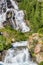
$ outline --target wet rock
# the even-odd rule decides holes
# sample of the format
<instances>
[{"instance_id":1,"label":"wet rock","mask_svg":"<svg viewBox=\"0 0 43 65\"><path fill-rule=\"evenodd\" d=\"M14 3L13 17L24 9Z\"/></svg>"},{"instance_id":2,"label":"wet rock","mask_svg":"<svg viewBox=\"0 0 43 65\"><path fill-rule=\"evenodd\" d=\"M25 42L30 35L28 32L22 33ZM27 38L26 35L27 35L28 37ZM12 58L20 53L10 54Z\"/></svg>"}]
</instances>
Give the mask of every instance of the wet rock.
<instances>
[{"instance_id":1,"label":"wet rock","mask_svg":"<svg viewBox=\"0 0 43 65\"><path fill-rule=\"evenodd\" d=\"M6 0L7 2L8 9L9 8L14 8L12 5L11 1L10 0Z\"/></svg>"},{"instance_id":2,"label":"wet rock","mask_svg":"<svg viewBox=\"0 0 43 65\"><path fill-rule=\"evenodd\" d=\"M2 60L3 62L7 51L8 50L4 50L2 53Z\"/></svg>"},{"instance_id":3,"label":"wet rock","mask_svg":"<svg viewBox=\"0 0 43 65\"><path fill-rule=\"evenodd\" d=\"M17 2L21 2L23 0L16 0Z\"/></svg>"},{"instance_id":4,"label":"wet rock","mask_svg":"<svg viewBox=\"0 0 43 65\"><path fill-rule=\"evenodd\" d=\"M0 61L2 61L2 57L0 52Z\"/></svg>"},{"instance_id":5,"label":"wet rock","mask_svg":"<svg viewBox=\"0 0 43 65\"><path fill-rule=\"evenodd\" d=\"M0 31L0 35L3 35L2 31L1 33Z\"/></svg>"},{"instance_id":6,"label":"wet rock","mask_svg":"<svg viewBox=\"0 0 43 65\"><path fill-rule=\"evenodd\" d=\"M7 50L2 50L4 51L0 52L0 61L4 61L4 60L6 53Z\"/></svg>"}]
</instances>

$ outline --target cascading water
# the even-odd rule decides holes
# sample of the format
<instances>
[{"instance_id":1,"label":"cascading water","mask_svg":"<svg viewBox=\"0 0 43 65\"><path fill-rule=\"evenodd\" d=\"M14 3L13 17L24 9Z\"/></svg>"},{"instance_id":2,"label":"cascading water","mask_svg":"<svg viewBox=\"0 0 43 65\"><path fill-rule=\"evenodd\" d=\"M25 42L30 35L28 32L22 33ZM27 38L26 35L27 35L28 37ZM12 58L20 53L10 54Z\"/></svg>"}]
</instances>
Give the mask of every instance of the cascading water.
<instances>
[{"instance_id":1,"label":"cascading water","mask_svg":"<svg viewBox=\"0 0 43 65\"><path fill-rule=\"evenodd\" d=\"M26 32L30 31L30 29L26 24L24 20L24 13L21 9L20 11L16 3L14 2L16 1L9 0L13 3L12 4L14 7L16 11L15 14L15 19L17 27L16 29L18 29L18 28L22 30L22 32Z\"/></svg>"},{"instance_id":2,"label":"cascading water","mask_svg":"<svg viewBox=\"0 0 43 65\"><path fill-rule=\"evenodd\" d=\"M31 60L29 51L26 45L27 45L27 41L21 41L23 42L19 42L13 43L13 48L9 49L6 54L4 62L4 65L38 65ZM25 43L25 47L24 45ZM16 45L15 46L15 44L16 44Z\"/></svg>"},{"instance_id":3,"label":"cascading water","mask_svg":"<svg viewBox=\"0 0 43 65\"><path fill-rule=\"evenodd\" d=\"M2 0L0 0L0 28L4 28L3 27L2 23L6 20L6 12L5 14L6 6L6 1ZM3 6L2 7L2 5L3 5Z\"/></svg>"},{"instance_id":4,"label":"cascading water","mask_svg":"<svg viewBox=\"0 0 43 65\"><path fill-rule=\"evenodd\" d=\"M1 27L3 22L6 21L6 14L8 12L9 9L11 11L12 8L12 11L15 11L12 13L13 14L12 17L15 17L15 20L13 20L13 18L11 18L11 22L14 29L16 29L16 30L20 29L22 32L27 32L30 31L30 28L26 24L24 20L24 12L22 10L19 10L18 6L15 1L12 0L4 0L2 1L2 0L0 1L1 4L0 5L1 5L1 7L0 7L0 21L1 23L0 23ZM3 4L3 7L2 7ZM16 26L15 23L16 23ZM3 13L1 14L1 13ZM14 15L15 14L15 15ZM16 27L16 28L15 28Z\"/></svg>"},{"instance_id":5,"label":"cascading water","mask_svg":"<svg viewBox=\"0 0 43 65\"><path fill-rule=\"evenodd\" d=\"M21 9L20 11L17 11L15 15L15 19L16 23L18 26L16 27L19 27L22 31L23 32L27 32L31 29L28 27L27 26L24 20L24 13Z\"/></svg>"},{"instance_id":6,"label":"cascading water","mask_svg":"<svg viewBox=\"0 0 43 65\"><path fill-rule=\"evenodd\" d=\"M0 62L0 64L2 64L2 65L38 65L32 61L31 61L31 59L30 59L30 54L27 47L27 41L23 41L23 42L17 42L12 45L14 47L10 49L7 52L4 60L4 62ZM19 10L18 6L15 1L12 0L7 0L7 2L11 2L14 8L9 8L9 7L12 7L12 6L9 6L6 4L7 6L6 6L6 12L3 12L3 10L1 11L2 13L0 13L0 26L2 26L2 22L6 21L6 14L8 11L14 11L14 13L12 14L12 16L10 20L11 20L12 25L14 27L14 29L20 29L22 32L28 32L31 29L26 25L26 23L24 22L24 12L22 10ZM15 17L15 21L13 20L13 16ZM4 1L5 2L5 0L0 0L2 2ZM16 26L15 26L15 23L16 23ZM8 7L7 7L8 6ZM3 7L2 7L3 8ZM0 10L1 10L1 9ZM15 14L15 15L14 15ZM16 27L16 28L15 27Z\"/></svg>"},{"instance_id":7,"label":"cascading water","mask_svg":"<svg viewBox=\"0 0 43 65\"><path fill-rule=\"evenodd\" d=\"M10 0L15 10L19 10L18 6L14 0Z\"/></svg>"}]
</instances>

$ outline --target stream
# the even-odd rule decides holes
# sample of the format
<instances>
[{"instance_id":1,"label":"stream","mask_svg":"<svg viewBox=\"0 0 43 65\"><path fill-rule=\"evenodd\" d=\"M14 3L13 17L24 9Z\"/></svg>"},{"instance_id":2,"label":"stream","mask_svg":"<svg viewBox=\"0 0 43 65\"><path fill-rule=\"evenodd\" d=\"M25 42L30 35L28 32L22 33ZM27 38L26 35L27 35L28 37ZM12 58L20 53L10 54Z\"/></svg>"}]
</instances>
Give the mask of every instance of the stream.
<instances>
[{"instance_id":1,"label":"stream","mask_svg":"<svg viewBox=\"0 0 43 65\"><path fill-rule=\"evenodd\" d=\"M8 49L5 57L3 62L0 62L0 64L5 65L38 65L34 62L33 62L28 49L27 46L27 41L23 41L19 42L16 42L12 44L12 48Z\"/></svg>"},{"instance_id":2,"label":"stream","mask_svg":"<svg viewBox=\"0 0 43 65\"><path fill-rule=\"evenodd\" d=\"M38 64L32 61L31 57L30 57L30 54L28 48L27 48L27 41L16 42L12 44L12 48L11 48L7 50L7 52L3 61L0 61L0 65L37 65ZM7 0L7 4L6 5L4 4L6 6L6 12L5 13L3 12L3 7L2 7L2 11L1 12L2 12L2 14L0 13L0 27L3 27L3 25L2 24L3 22L6 21L6 14L8 11L11 11L12 12L12 16L10 20L14 29L15 29L17 30L20 29L21 30L21 32L29 32L30 31L30 28L26 24L24 19L24 13L23 10L19 10L19 8L15 1L12 0ZM9 8L10 6L7 5L8 3L11 3L12 5L11 8ZM4 3L6 3L6 1L5 0L3 0L2 1L0 0L0 3L2 3L4 1ZM13 17L15 17L15 21L13 20ZM15 23L17 24L15 25ZM13 6L13 8L12 7ZM6 5L7 5L7 6ZM1 10L1 9L0 10Z\"/></svg>"},{"instance_id":3,"label":"stream","mask_svg":"<svg viewBox=\"0 0 43 65\"><path fill-rule=\"evenodd\" d=\"M14 29L18 30L18 29L22 31L20 32L29 32L30 30L30 29L26 24L24 18L24 11L23 10L19 10L19 8L16 2L12 0L0 0L0 25L1 23L0 27L3 27L3 24L1 24L5 21L6 21L8 11L10 13L11 11L12 15L11 18L9 14L8 17L10 20L11 24Z\"/></svg>"}]
</instances>

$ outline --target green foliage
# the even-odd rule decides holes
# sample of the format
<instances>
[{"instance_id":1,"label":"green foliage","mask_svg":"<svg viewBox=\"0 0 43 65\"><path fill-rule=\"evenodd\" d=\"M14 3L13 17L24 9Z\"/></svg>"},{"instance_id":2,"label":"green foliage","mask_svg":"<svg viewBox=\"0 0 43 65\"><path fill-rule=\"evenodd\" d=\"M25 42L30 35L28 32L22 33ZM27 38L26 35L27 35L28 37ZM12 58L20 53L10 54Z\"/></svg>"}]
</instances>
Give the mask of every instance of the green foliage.
<instances>
[{"instance_id":1,"label":"green foliage","mask_svg":"<svg viewBox=\"0 0 43 65\"><path fill-rule=\"evenodd\" d=\"M43 34L43 28L41 28L38 30L38 34L39 33Z\"/></svg>"},{"instance_id":2,"label":"green foliage","mask_svg":"<svg viewBox=\"0 0 43 65\"><path fill-rule=\"evenodd\" d=\"M43 62L42 62L40 63L39 64L39 65L43 65Z\"/></svg>"},{"instance_id":3,"label":"green foliage","mask_svg":"<svg viewBox=\"0 0 43 65\"><path fill-rule=\"evenodd\" d=\"M9 45L7 41L9 41L2 35L0 35L0 51L1 51L11 48L11 44L9 42ZM7 44L6 45L6 43L7 43Z\"/></svg>"},{"instance_id":4,"label":"green foliage","mask_svg":"<svg viewBox=\"0 0 43 65\"><path fill-rule=\"evenodd\" d=\"M4 45L6 42L5 36L4 38L1 34L0 36L0 51L3 51L4 49Z\"/></svg>"},{"instance_id":5,"label":"green foliage","mask_svg":"<svg viewBox=\"0 0 43 65\"><path fill-rule=\"evenodd\" d=\"M7 49L11 47L11 42L13 37L15 41L23 41L28 39L29 35L30 35L34 32L38 32L37 31L40 33L43 33L43 2L39 3L41 2L38 2L38 0L21 0L21 2L19 4L19 8L25 11L26 13L25 18L31 21L29 22L30 24L30 26L32 30L30 33L22 33L19 31L17 31L13 29L11 28L13 27L7 26L3 29L0 29L0 32L7 32L8 36L9 37L0 35L0 51L4 50L2 49ZM6 45L7 42L8 45Z\"/></svg>"},{"instance_id":6,"label":"green foliage","mask_svg":"<svg viewBox=\"0 0 43 65\"><path fill-rule=\"evenodd\" d=\"M7 50L12 47L11 42L10 44L4 45L4 49Z\"/></svg>"},{"instance_id":7,"label":"green foliage","mask_svg":"<svg viewBox=\"0 0 43 65\"><path fill-rule=\"evenodd\" d=\"M23 41L27 40L30 34L33 34L31 33L23 33L19 31L17 31L13 29L11 28L13 27L8 26L4 27L6 28L0 29L0 33L1 32L5 34L5 31L8 36L4 35L6 36L2 35L0 35L0 42L1 44L0 48L2 48L1 46L3 46L3 51L5 48L5 50L11 48L12 46L11 42L12 44L12 39L14 39L14 42L19 41ZM1 52L1 49L0 50Z\"/></svg>"},{"instance_id":8,"label":"green foliage","mask_svg":"<svg viewBox=\"0 0 43 65\"><path fill-rule=\"evenodd\" d=\"M0 51L3 51L4 48L2 43L0 43Z\"/></svg>"},{"instance_id":9,"label":"green foliage","mask_svg":"<svg viewBox=\"0 0 43 65\"><path fill-rule=\"evenodd\" d=\"M40 22L42 28L43 25L43 1L41 4L41 19Z\"/></svg>"},{"instance_id":10,"label":"green foliage","mask_svg":"<svg viewBox=\"0 0 43 65\"><path fill-rule=\"evenodd\" d=\"M43 2L39 2L38 0L22 0L22 1L19 5L20 9L22 9L26 11L26 19L30 20L30 25L33 31L36 32L38 31L38 29L43 27Z\"/></svg>"},{"instance_id":11,"label":"green foliage","mask_svg":"<svg viewBox=\"0 0 43 65\"><path fill-rule=\"evenodd\" d=\"M8 26L3 29L0 29L1 32L6 32L8 36L5 36L6 40L7 45L8 44L11 43L12 39L14 39L16 41L14 42L19 41L23 41L27 40L29 36L31 33L23 33L19 31L17 31Z\"/></svg>"}]
</instances>

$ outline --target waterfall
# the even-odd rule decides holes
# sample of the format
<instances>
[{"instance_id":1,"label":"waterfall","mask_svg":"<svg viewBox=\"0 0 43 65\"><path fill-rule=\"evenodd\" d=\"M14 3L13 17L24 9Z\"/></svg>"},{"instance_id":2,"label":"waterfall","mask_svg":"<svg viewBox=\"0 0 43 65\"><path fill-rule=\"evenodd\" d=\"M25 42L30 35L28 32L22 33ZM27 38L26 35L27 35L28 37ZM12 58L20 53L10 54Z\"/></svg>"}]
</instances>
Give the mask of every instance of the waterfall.
<instances>
[{"instance_id":1,"label":"waterfall","mask_svg":"<svg viewBox=\"0 0 43 65\"><path fill-rule=\"evenodd\" d=\"M3 28L3 23L2 25L3 21L6 21L6 13L2 13L4 14L0 14L0 29Z\"/></svg>"},{"instance_id":2,"label":"waterfall","mask_svg":"<svg viewBox=\"0 0 43 65\"><path fill-rule=\"evenodd\" d=\"M15 10L19 10L18 6L14 0L10 0Z\"/></svg>"},{"instance_id":3,"label":"waterfall","mask_svg":"<svg viewBox=\"0 0 43 65\"><path fill-rule=\"evenodd\" d=\"M12 23L12 27L17 30L20 29L22 33L23 32L27 32L31 30L30 29L26 24L24 18L24 13L21 9L20 11L19 8L15 1L11 0L2 0L4 1L0 1L0 12L1 10L0 17L0 21L2 24L5 20L6 22L6 13L10 10L11 12L11 8L13 12L14 11L12 14L11 23ZM16 20L13 20L13 16L15 19ZM2 6L3 3L3 8ZM16 22L16 26L15 24ZM2 14L1 15L1 13L2 13ZM14 16L14 14L15 14L15 15ZM2 26L2 25L1 24L1 26Z\"/></svg>"},{"instance_id":4,"label":"waterfall","mask_svg":"<svg viewBox=\"0 0 43 65\"><path fill-rule=\"evenodd\" d=\"M24 20L24 12L22 10L19 10L18 6L15 1L12 0L10 0L15 10L16 31L17 29L20 29L22 32L27 32L30 31L30 28L27 26ZM14 26L13 26L14 27ZM15 29L15 28L14 29Z\"/></svg>"},{"instance_id":5,"label":"waterfall","mask_svg":"<svg viewBox=\"0 0 43 65\"><path fill-rule=\"evenodd\" d=\"M14 42L12 45L13 45L13 48L9 49L8 50L5 57L4 64L5 65L37 65L35 62L31 61L30 54L26 44L27 44L27 41L24 41L20 42L16 42L16 46ZM24 46L25 43L26 46ZM18 43L18 44L17 45L17 43ZM14 47L14 45L15 45L15 46ZM21 48L21 46L22 46L22 47Z\"/></svg>"},{"instance_id":6,"label":"waterfall","mask_svg":"<svg viewBox=\"0 0 43 65\"><path fill-rule=\"evenodd\" d=\"M24 12L21 10L20 10L16 12L15 15L15 20L18 28L19 25L19 29L20 28L22 32L26 32L30 31L30 29L26 24L24 20Z\"/></svg>"},{"instance_id":7,"label":"waterfall","mask_svg":"<svg viewBox=\"0 0 43 65\"><path fill-rule=\"evenodd\" d=\"M12 44L13 48L7 50L6 56L5 57L4 62L0 62L0 64L5 65L38 65L32 61L31 60L29 51L27 47L27 41L22 41L20 42L16 42ZM5 21L6 21L6 13L10 11L12 12L12 16L10 20L11 23L14 29L18 30L19 28L22 32L26 32L30 31L30 29L26 24L24 18L24 14L23 10L19 10L18 6L15 1L11 0L7 0L6 3L8 4L4 5L6 6L6 12L3 12L3 9L1 14L0 12L0 28L2 26L3 27L2 23ZM8 3L8 1L10 3L11 1L11 3L14 8L10 7L12 8L9 8ZM0 3L4 3L2 2L6 0L1 0L1 2ZM13 20L13 16L15 19L16 20ZM16 26L15 24L16 22ZM0 5L1 5L2 4L0 4ZM3 7L2 6L2 8L3 8ZM0 10L1 10L1 9L0 8Z\"/></svg>"}]
</instances>

